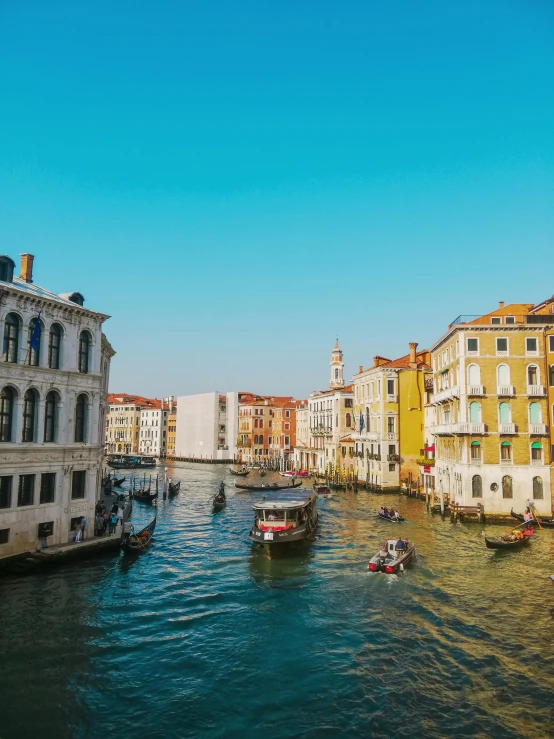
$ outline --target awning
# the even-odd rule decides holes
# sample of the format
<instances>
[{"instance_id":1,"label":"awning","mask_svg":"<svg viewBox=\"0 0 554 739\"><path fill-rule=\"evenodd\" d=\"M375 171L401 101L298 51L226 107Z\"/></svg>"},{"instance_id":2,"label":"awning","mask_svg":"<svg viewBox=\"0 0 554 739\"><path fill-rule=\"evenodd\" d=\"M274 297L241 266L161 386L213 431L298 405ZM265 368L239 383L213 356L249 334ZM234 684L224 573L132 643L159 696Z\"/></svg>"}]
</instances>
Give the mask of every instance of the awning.
<instances>
[{"instance_id":1,"label":"awning","mask_svg":"<svg viewBox=\"0 0 554 739\"><path fill-rule=\"evenodd\" d=\"M424 447L423 450L425 452L435 452L435 445L430 445L432 446Z\"/></svg>"}]
</instances>

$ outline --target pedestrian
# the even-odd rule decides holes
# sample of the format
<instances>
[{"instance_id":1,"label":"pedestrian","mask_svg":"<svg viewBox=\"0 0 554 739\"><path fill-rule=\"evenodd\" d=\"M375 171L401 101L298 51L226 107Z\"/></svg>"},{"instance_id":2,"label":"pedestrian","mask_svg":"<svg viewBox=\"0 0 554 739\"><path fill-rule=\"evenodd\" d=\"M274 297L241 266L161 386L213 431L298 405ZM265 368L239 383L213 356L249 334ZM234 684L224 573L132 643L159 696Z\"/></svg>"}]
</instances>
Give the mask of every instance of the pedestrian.
<instances>
[{"instance_id":1,"label":"pedestrian","mask_svg":"<svg viewBox=\"0 0 554 739\"><path fill-rule=\"evenodd\" d=\"M77 518L75 525L75 531L74 542L79 542L81 539L81 520Z\"/></svg>"},{"instance_id":2,"label":"pedestrian","mask_svg":"<svg viewBox=\"0 0 554 739\"><path fill-rule=\"evenodd\" d=\"M99 511L98 511L96 516L95 519L95 535L99 537L102 533L103 525L103 518Z\"/></svg>"},{"instance_id":3,"label":"pedestrian","mask_svg":"<svg viewBox=\"0 0 554 739\"><path fill-rule=\"evenodd\" d=\"M123 510L122 508L118 508L117 515L117 520L121 527L123 526Z\"/></svg>"},{"instance_id":4,"label":"pedestrian","mask_svg":"<svg viewBox=\"0 0 554 739\"><path fill-rule=\"evenodd\" d=\"M109 518L107 510L104 510L103 517L103 526L102 533L105 534L108 526L109 520Z\"/></svg>"},{"instance_id":5,"label":"pedestrian","mask_svg":"<svg viewBox=\"0 0 554 739\"><path fill-rule=\"evenodd\" d=\"M85 537L85 533L87 522L86 516L82 516L81 519L81 537L84 542Z\"/></svg>"},{"instance_id":6,"label":"pedestrian","mask_svg":"<svg viewBox=\"0 0 554 739\"><path fill-rule=\"evenodd\" d=\"M111 535L115 534L115 532L117 524L118 519L117 518L117 514L112 512L109 518L109 534Z\"/></svg>"}]
</instances>

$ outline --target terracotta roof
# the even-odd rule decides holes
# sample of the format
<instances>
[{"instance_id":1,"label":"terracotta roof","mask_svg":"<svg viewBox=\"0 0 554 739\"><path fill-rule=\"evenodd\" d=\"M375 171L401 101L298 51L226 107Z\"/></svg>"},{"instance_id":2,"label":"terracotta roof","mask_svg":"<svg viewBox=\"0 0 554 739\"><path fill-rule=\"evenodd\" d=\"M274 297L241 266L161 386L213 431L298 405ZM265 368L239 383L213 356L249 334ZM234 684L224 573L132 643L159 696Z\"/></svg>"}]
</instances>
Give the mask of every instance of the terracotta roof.
<instances>
[{"instance_id":1,"label":"terracotta roof","mask_svg":"<svg viewBox=\"0 0 554 739\"><path fill-rule=\"evenodd\" d=\"M107 402L112 405L131 405L150 406L156 403L161 404L157 399L150 399L142 396L124 393L110 393L107 397Z\"/></svg>"},{"instance_id":2,"label":"terracotta roof","mask_svg":"<svg viewBox=\"0 0 554 739\"><path fill-rule=\"evenodd\" d=\"M378 368L403 368L407 369L411 368L410 359L410 355L408 354L404 356L387 362L380 365ZM417 368L430 368L420 357L427 352L423 351L416 353L416 360Z\"/></svg>"},{"instance_id":3,"label":"terracotta roof","mask_svg":"<svg viewBox=\"0 0 554 739\"><path fill-rule=\"evenodd\" d=\"M318 391L314 391L313 395L318 397L326 395L330 395L334 394L338 392L347 393L353 393L353 383L344 387Z\"/></svg>"},{"instance_id":4,"label":"terracotta roof","mask_svg":"<svg viewBox=\"0 0 554 739\"><path fill-rule=\"evenodd\" d=\"M282 408L288 406L292 408L295 407L294 403L296 402L292 396L248 396L240 400L240 406L257 406L278 407Z\"/></svg>"}]
</instances>

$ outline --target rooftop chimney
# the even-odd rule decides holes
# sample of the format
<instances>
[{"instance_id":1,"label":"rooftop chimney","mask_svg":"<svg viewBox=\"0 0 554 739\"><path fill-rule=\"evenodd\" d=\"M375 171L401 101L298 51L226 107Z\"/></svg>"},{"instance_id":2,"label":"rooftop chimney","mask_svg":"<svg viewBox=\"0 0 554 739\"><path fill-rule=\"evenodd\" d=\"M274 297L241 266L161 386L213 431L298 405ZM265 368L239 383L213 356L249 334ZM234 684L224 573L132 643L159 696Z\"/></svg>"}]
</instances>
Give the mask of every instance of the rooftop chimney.
<instances>
[{"instance_id":1,"label":"rooftop chimney","mask_svg":"<svg viewBox=\"0 0 554 739\"><path fill-rule=\"evenodd\" d=\"M505 304L504 301L499 301L499 309L505 308L504 307Z\"/></svg>"},{"instance_id":2,"label":"rooftop chimney","mask_svg":"<svg viewBox=\"0 0 554 739\"><path fill-rule=\"evenodd\" d=\"M361 374L363 371L363 367L361 364L359 367L359 373Z\"/></svg>"},{"instance_id":3,"label":"rooftop chimney","mask_svg":"<svg viewBox=\"0 0 554 739\"><path fill-rule=\"evenodd\" d=\"M417 342L410 342L409 345L410 349L409 358L410 365L412 368L417 367L416 354L416 350L418 345Z\"/></svg>"},{"instance_id":4,"label":"rooftop chimney","mask_svg":"<svg viewBox=\"0 0 554 739\"><path fill-rule=\"evenodd\" d=\"M21 259L20 273L19 277L29 283L33 283L32 276L34 255L26 253L20 255Z\"/></svg>"}]
</instances>

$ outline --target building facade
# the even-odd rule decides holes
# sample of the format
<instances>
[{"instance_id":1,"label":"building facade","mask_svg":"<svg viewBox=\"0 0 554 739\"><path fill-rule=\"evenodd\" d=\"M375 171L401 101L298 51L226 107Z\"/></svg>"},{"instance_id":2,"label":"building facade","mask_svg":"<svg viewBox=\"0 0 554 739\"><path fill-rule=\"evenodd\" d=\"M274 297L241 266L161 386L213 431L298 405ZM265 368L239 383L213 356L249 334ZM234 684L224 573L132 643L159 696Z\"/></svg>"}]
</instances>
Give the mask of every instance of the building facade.
<instances>
[{"instance_id":1,"label":"building facade","mask_svg":"<svg viewBox=\"0 0 554 739\"><path fill-rule=\"evenodd\" d=\"M274 466L280 466L280 460L286 448L287 456L292 450L295 428L295 415L296 401L290 396L262 396L251 394L245 394L241 399L238 411L238 439L237 443L241 462L246 464L259 463L270 464ZM277 427L279 432L275 434L275 413L281 411Z\"/></svg>"},{"instance_id":2,"label":"building facade","mask_svg":"<svg viewBox=\"0 0 554 739\"><path fill-rule=\"evenodd\" d=\"M382 489L397 489L402 485L410 486L419 481L420 469L419 464L424 444L425 394L425 379L430 376L430 356L427 350L417 352L417 343L411 342L409 354L394 360L376 356L372 367L364 371L362 367L354 378L355 400L355 431L352 435L355 442L358 480L364 482L370 487Z\"/></svg>"},{"instance_id":3,"label":"building facade","mask_svg":"<svg viewBox=\"0 0 554 739\"><path fill-rule=\"evenodd\" d=\"M535 306L527 304L500 305L497 310L482 316L461 316L450 325L448 330L431 348L434 390L432 402L435 410L435 424L432 430L435 437L436 457L435 477L438 489L460 505L482 503L486 512L508 514L511 508L521 513L530 500L540 513L550 514L552 510L552 439L550 426L553 418L554 354L554 299Z\"/></svg>"},{"instance_id":4,"label":"building facade","mask_svg":"<svg viewBox=\"0 0 554 739\"><path fill-rule=\"evenodd\" d=\"M33 550L45 537L50 545L69 542L77 519L84 515L91 521L101 485L104 435L110 362L114 352L101 330L108 316L85 308L83 296L77 292L58 295L33 284L33 256L24 254L21 260L20 277L14 277L14 263L8 256L0 256L0 344L2 348L0 373L0 558Z\"/></svg>"},{"instance_id":5,"label":"building facade","mask_svg":"<svg viewBox=\"0 0 554 739\"><path fill-rule=\"evenodd\" d=\"M177 412L176 404L174 404L172 408L170 408L167 419L167 451L166 453L167 457L174 457L175 455L176 432Z\"/></svg>"},{"instance_id":6,"label":"building facade","mask_svg":"<svg viewBox=\"0 0 554 739\"><path fill-rule=\"evenodd\" d=\"M179 396L177 400L177 408L175 442L175 456L179 458L206 460L235 460L237 455L238 404L240 393L231 392L221 396L217 391L195 395Z\"/></svg>"}]
</instances>

